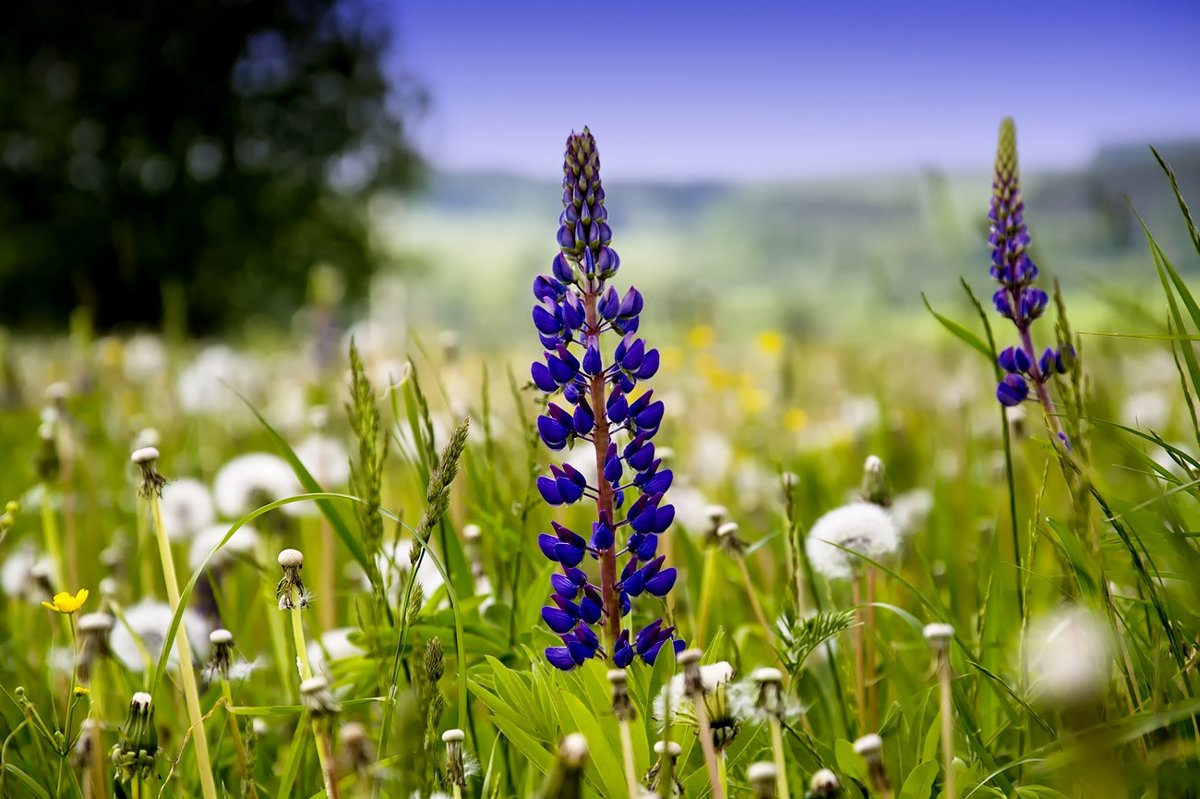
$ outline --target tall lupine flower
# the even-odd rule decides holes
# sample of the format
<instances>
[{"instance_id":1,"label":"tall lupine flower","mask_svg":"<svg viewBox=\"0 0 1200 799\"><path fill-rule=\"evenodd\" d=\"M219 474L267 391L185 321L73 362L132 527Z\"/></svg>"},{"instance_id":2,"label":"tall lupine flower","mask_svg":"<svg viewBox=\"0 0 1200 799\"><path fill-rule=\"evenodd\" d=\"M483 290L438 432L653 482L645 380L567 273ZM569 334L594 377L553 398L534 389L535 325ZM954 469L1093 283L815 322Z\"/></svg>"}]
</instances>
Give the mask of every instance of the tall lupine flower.
<instances>
[{"instance_id":1,"label":"tall lupine flower","mask_svg":"<svg viewBox=\"0 0 1200 799\"><path fill-rule=\"evenodd\" d=\"M638 657L650 664L669 641L678 652L684 645L659 617L634 634L621 621L631 611L632 599L645 595L665 597L678 577L658 553L658 537L668 531L676 511L664 499L674 474L663 467L652 440L661 425L665 407L649 391L637 392L639 382L651 378L659 367L659 353L637 335L644 298L631 286L622 296L609 282L620 268L617 253L609 246L611 237L595 139L587 128L567 139L558 243L561 251L553 259L552 272L535 278L533 320L545 352L530 368L534 385L554 398L536 424L542 441L553 451L564 450L580 440L591 444L596 455L596 486L571 464L550 465L550 473L536 482L541 495L553 507L587 500L595 503L596 513L589 538L552 521L553 534L541 534L538 544L545 556L562 568L552 576L551 602L541 613L548 627L562 638L563 645L547 648L545 657L556 667L567 671L601 653L622 669ZM599 585L579 566L587 556L599 561ZM605 649L593 628L598 624L602 627Z\"/></svg>"},{"instance_id":2,"label":"tall lupine flower","mask_svg":"<svg viewBox=\"0 0 1200 799\"><path fill-rule=\"evenodd\" d=\"M992 297L997 311L1013 322L1017 330L1019 343L1002 351L997 359L1005 374L996 391L997 398L1005 406L1019 406L1029 395L1031 386L1047 414L1054 418L1046 383L1057 373L1066 373L1076 353L1068 343L1058 350L1049 347L1038 357L1031 333L1032 323L1041 316L1050 302L1046 291L1034 286L1039 271L1028 253L1031 239L1024 217L1024 206L1020 191L1015 126L1009 117L1001 123L989 215L989 246L992 252L991 277L1001 285Z\"/></svg>"}]
</instances>

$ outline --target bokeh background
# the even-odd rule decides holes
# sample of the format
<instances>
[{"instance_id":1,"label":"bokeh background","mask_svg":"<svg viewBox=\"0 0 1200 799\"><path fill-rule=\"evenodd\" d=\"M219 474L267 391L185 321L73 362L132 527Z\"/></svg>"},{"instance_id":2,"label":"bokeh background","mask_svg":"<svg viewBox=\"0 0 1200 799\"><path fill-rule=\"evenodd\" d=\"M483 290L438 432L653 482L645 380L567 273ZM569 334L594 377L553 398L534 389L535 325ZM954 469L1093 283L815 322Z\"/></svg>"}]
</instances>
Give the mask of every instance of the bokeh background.
<instances>
[{"instance_id":1,"label":"bokeh background","mask_svg":"<svg viewBox=\"0 0 1200 799\"><path fill-rule=\"evenodd\" d=\"M628 277L684 328L700 319L732 333L771 327L794 336L852 336L927 328L920 293L957 303L959 274L985 287L984 221L996 127L1003 115L1016 117L1037 261L1069 287L1075 314L1091 321L1155 286L1135 210L1154 228L1169 255L1185 246L1171 194L1147 147L1154 144L1173 165L1186 193L1200 187L1199 6L1189 0L972 3L632 2L570 8L542 0L505 4L361 0L154 3L18 3L0 32L0 279L4 325L14 332L62 333L73 323L103 331L238 336L305 325L314 302L332 311L326 321L341 330L368 316L387 320L389 329L455 329L487 348L526 334L529 279L553 256L562 144L569 131L589 124L601 145L616 245Z\"/></svg>"}]
</instances>

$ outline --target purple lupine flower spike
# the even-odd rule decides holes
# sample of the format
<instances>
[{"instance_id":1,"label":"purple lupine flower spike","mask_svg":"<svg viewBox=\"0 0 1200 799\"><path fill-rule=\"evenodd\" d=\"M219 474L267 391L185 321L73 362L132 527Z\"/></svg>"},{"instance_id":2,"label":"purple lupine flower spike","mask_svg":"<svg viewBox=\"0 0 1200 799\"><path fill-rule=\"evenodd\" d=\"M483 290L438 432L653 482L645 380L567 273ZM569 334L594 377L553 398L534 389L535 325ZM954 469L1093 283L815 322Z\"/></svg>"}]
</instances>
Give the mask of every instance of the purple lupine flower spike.
<instances>
[{"instance_id":1,"label":"purple lupine flower spike","mask_svg":"<svg viewBox=\"0 0 1200 799\"><path fill-rule=\"evenodd\" d=\"M663 599L674 585L678 574L658 553L658 537L666 533L674 518L674 508L664 500L674 476L655 455L653 440L665 416L664 404L636 387L657 373L661 356L637 333L645 298L632 286L622 294L608 283L616 274L621 261L610 245L612 237L594 137L587 128L567 139L558 245L551 271L534 279L532 321L545 352L530 368L532 383L547 395L560 395L564 406L551 401L536 423L539 436L549 449L559 452L585 440L595 449L597 485L589 485L583 473L567 464L553 466L535 482L540 495L552 507L590 500L597 506L590 540L554 522L553 533L539 535L538 545L545 557L562 568L551 577L552 592L541 618L563 643L546 649L546 659L558 669L569 670L596 656L610 657L622 669L638 658L651 664L666 643L681 651L684 643L659 619L632 635L621 619L632 612L632 598ZM598 585L580 566L588 555L599 561ZM592 627L602 625L605 647Z\"/></svg>"},{"instance_id":2,"label":"purple lupine flower spike","mask_svg":"<svg viewBox=\"0 0 1200 799\"><path fill-rule=\"evenodd\" d=\"M1007 117L1001 124L989 214L989 246L991 250L991 276L1000 286L992 298L998 313L1013 322L1018 334L1018 344L1001 351L997 361L1005 373L996 390L997 401L1006 406L1020 405L1033 393L1053 420L1053 411L1046 385L1055 373L1064 372L1075 355L1069 344L1063 346L1061 353L1050 347L1039 357L1034 347L1031 330L1033 322L1043 314L1049 302L1049 294L1033 285L1040 273L1029 253L1031 238L1024 217L1024 206L1020 191L1015 126Z\"/></svg>"}]
</instances>

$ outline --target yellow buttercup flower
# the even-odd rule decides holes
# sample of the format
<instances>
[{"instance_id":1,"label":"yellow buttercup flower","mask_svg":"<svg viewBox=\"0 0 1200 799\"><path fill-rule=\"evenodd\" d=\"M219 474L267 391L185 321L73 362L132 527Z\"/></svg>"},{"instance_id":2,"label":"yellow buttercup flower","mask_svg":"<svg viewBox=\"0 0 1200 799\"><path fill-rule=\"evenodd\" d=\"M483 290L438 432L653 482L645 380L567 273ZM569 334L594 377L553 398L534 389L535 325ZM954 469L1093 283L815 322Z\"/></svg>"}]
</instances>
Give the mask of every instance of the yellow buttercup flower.
<instances>
[{"instance_id":1,"label":"yellow buttercup flower","mask_svg":"<svg viewBox=\"0 0 1200 799\"><path fill-rule=\"evenodd\" d=\"M783 335L777 331L771 330L760 332L756 338L756 345L760 352L769 357L777 357L783 352L785 341Z\"/></svg>"},{"instance_id":2,"label":"yellow buttercup flower","mask_svg":"<svg viewBox=\"0 0 1200 799\"><path fill-rule=\"evenodd\" d=\"M85 603L89 593L87 589L81 589L73 596L67 592L61 592L55 595L52 602L42 601L42 605L48 609L55 611L62 614L74 614Z\"/></svg>"}]
</instances>

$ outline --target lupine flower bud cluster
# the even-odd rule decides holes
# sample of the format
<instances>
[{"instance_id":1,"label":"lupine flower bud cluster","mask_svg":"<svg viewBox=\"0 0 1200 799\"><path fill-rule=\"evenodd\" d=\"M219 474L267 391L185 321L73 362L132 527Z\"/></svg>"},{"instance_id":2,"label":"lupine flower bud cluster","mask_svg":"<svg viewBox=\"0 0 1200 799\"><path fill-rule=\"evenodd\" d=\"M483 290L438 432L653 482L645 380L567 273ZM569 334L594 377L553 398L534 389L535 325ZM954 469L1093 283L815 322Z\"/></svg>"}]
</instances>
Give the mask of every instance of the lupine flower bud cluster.
<instances>
[{"instance_id":1,"label":"lupine flower bud cluster","mask_svg":"<svg viewBox=\"0 0 1200 799\"><path fill-rule=\"evenodd\" d=\"M1039 271L1029 254L1031 239L1024 217L1024 206L1020 191L1015 128L1011 118L1002 122L993 181L993 191L989 213L989 244L992 254L991 277L1001 285L992 298L996 308L1003 317L1013 320L1021 342L1000 352L998 362L1006 374L997 387L997 399L1005 406L1016 406L1028 398L1031 384L1036 388L1057 373L1064 373L1070 369L1075 353L1068 343L1058 350L1049 347L1036 357L1029 331L1034 321L1042 315L1049 303L1049 296L1045 291L1034 286Z\"/></svg>"},{"instance_id":2,"label":"lupine flower bud cluster","mask_svg":"<svg viewBox=\"0 0 1200 799\"><path fill-rule=\"evenodd\" d=\"M613 249L595 139L587 128L567 140L558 245L551 272L535 278L533 320L545 353L530 369L534 385L553 398L536 424L541 440L555 452L584 440L596 450L597 485L590 485L584 474L569 464L550 466L550 474L537 479L539 493L551 506L572 505L585 499L596 503L596 517L588 538L553 521L553 533L539 536L540 549L562 571L553 575L551 603L543 609L543 619L564 645L545 650L548 661L566 671L604 652L593 625L606 630L613 663L622 669L638 657L651 664L666 643L682 649L672 629L657 619L632 636L620 620L631 612L632 599L645 595L664 597L676 582L676 573L658 554L658 539L673 523L675 508L664 500L674 476L656 455L653 439L663 419L664 407L649 391L638 393L639 382L654 376L659 366L659 352L637 336L644 300L635 287L621 294L607 282L616 275L621 261ZM600 561L600 585L579 566L587 557ZM617 558L627 559L617 576ZM627 528L619 544L617 534Z\"/></svg>"}]
</instances>

